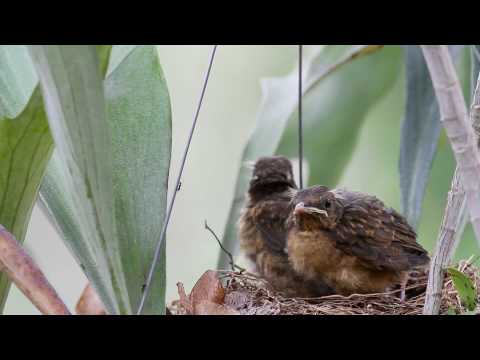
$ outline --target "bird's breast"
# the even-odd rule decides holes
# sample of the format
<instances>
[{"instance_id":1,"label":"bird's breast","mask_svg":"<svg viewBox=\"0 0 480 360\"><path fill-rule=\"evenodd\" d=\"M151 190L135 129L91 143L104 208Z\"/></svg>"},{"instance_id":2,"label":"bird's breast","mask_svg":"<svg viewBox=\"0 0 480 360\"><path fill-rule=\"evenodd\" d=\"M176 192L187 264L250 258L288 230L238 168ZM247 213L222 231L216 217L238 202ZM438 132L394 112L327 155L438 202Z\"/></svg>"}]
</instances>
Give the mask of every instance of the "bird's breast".
<instances>
[{"instance_id":1,"label":"bird's breast","mask_svg":"<svg viewBox=\"0 0 480 360\"><path fill-rule=\"evenodd\" d=\"M326 275L340 266L345 260L346 255L334 247L334 243L325 231L305 232L299 232L291 232L288 237L288 253L290 261L296 271L312 279L318 278L319 274Z\"/></svg>"}]
</instances>

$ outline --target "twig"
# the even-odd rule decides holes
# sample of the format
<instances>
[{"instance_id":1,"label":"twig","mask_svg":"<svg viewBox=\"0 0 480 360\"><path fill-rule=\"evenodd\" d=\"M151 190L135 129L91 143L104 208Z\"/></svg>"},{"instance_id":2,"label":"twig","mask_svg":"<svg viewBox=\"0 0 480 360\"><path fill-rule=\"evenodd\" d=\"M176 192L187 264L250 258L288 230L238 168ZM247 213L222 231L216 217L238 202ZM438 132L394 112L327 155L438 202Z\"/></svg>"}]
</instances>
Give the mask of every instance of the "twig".
<instances>
[{"instance_id":1,"label":"twig","mask_svg":"<svg viewBox=\"0 0 480 360\"><path fill-rule=\"evenodd\" d=\"M470 212L477 239L479 240L480 213L478 207L478 180L480 172L480 168L476 137L472 128L466 121L467 111L452 61L445 46L422 46L439 104L443 122L457 159L457 167L448 196L447 203L435 252L431 262L423 314L438 314L440 309L444 275L444 268L451 262L454 253L459 243L462 228L465 224L465 220L462 215L468 199L470 206ZM477 136L480 124L480 93L479 88L480 82L477 83L470 114L470 119ZM473 204L476 200L477 204Z\"/></svg>"},{"instance_id":2,"label":"twig","mask_svg":"<svg viewBox=\"0 0 480 360\"><path fill-rule=\"evenodd\" d=\"M159 239L157 243L152 263L146 281L144 285L143 292L138 310L137 315L141 314L145 305L146 300L148 296L156 266L160 255L161 247L169 222L175 201L177 192L180 188L181 180L188 152L195 129L203 101L206 90L217 48L218 45L214 45L211 53L209 65L206 74L193 122L189 135L182 159L173 194L170 202L160 235Z\"/></svg>"},{"instance_id":3,"label":"twig","mask_svg":"<svg viewBox=\"0 0 480 360\"><path fill-rule=\"evenodd\" d=\"M302 68L303 62L303 46L299 44L299 54L298 59L299 63L298 86L298 143L299 155L298 153L299 159L299 185L300 189L303 189L303 130L302 107L302 80L303 72Z\"/></svg>"},{"instance_id":4,"label":"twig","mask_svg":"<svg viewBox=\"0 0 480 360\"><path fill-rule=\"evenodd\" d=\"M43 315L70 315L70 312L34 261L24 250L15 239L4 227L0 225L0 270L6 273L7 275L25 295L39 310Z\"/></svg>"},{"instance_id":5,"label":"twig","mask_svg":"<svg viewBox=\"0 0 480 360\"><path fill-rule=\"evenodd\" d=\"M206 220L205 221L205 229L207 229L214 237L221 249L226 255L229 259L229 263L231 267L232 271L239 270L240 272L244 272L247 270L235 264L233 256L223 245L222 243L214 231L209 226Z\"/></svg>"}]
</instances>

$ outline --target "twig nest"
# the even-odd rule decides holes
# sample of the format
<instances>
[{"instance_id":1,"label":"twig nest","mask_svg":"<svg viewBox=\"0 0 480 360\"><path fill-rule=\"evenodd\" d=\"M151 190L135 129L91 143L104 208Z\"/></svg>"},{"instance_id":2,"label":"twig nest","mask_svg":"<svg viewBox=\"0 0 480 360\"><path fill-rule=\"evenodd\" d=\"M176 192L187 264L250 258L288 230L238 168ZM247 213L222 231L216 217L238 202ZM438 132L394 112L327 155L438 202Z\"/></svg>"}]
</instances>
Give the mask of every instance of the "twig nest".
<instances>
[{"instance_id":1,"label":"twig nest","mask_svg":"<svg viewBox=\"0 0 480 360\"><path fill-rule=\"evenodd\" d=\"M195 299L195 293L210 294L213 300L204 297L199 300L213 303L215 305L200 306L202 314L213 315L237 314L244 315L408 315L418 315L422 314L428 277L428 272L412 273L406 288L407 292L407 299L401 302L397 293L401 290L378 294L356 294L346 297L338 295L334 295L317 298L287 298L272 290L265 280L249 273L228 271L209 271L204 274L193 288L188 301L183 294L180 300L174 301L170 307L171 314L200 314L200 311L194 311L198 306L198 300L191 304L191 299ZM451 279L446 276L442 294L441 314L465 313L466 310ZM478 268L473 265L468 261L461 261L457 269L471 279L477 291L477 304L479 304L480 273ZM480 311L480 306L477 305L476 313ZM223 291L218 289L222 285Z\"/></svg>"}]
</instances>

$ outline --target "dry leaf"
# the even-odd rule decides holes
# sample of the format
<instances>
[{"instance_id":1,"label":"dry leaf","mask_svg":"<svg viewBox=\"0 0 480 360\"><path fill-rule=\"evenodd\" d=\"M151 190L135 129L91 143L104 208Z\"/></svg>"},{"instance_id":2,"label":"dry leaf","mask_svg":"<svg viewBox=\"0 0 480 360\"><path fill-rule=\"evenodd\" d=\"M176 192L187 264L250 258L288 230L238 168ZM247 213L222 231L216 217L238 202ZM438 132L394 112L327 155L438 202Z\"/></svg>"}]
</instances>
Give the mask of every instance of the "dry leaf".
<instances>
[{"instance_id":1,"label":"dry leaf","mask_svg":"<svg viewBox=\"0 0 480 360\"><path fill-rule=\"evenodd\" d=\"M16 240L4 227L0 225L0 268L16 285L39 310L42 314L49 315L70 315L70 312L34 261L25 251Z\"/></svg>"},{"instance_id":2,"label":"dry leaf","mask_svg":"<svg viewBox=\"0 0 480 360\"><path fill-rule=\"evenodd\" d=\"M91 285L87 283L87 285L83 291L80 298L77 303L75 310L77 315L106 315L106 310L98 295Z\"/></svg>"},{"instance_id":3,"label":"dry leaf","mask_svg":"<svg viewBox=\"0 0 480 360\"><path fill-rule=\"evenodd\" d=\"M190 300L194 308L198 304L203 301L209 301L218 304L223 304L225 296L225 292L221 283L219 280L215 271L209 270L204 273L196 283L193 288L190 294Z\"/></svg>"},{"instance_id":4,"label":"dry leaf","mask_svg":"<svg viewBox=\"0 0 480 360\"><path fill-rule=\"evenodd\" d=\"M237 311L224 304L225 296L225 291L215 271L209 270L203 274L194 286L189 296L187 297L182 283L177 283L178 290L180 299L179 303L185 310L186 314L193 315L235 315L239 313Z\"/></svg>"}]
</instances>

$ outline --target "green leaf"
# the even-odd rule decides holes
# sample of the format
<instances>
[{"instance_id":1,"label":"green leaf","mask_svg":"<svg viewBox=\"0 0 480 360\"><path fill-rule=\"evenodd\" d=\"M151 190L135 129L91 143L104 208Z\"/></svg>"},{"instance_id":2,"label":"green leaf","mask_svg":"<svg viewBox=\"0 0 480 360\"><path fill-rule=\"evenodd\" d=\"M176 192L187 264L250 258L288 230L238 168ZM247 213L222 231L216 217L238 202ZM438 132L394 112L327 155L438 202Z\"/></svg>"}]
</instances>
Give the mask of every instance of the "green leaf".
<instances>
[{"instance_id":1,"label":"green leaf","mask_svg":"<svg viewBox=\"0 0 480 360\"><path fill-rule=\"evenodd\" d=\"M25 46L15 45L0 45L0 118L8 117L10 119L17 117L29 100L34 88L38 81L27 50Z\"/></svg>"},{"instance_id":2,"label":"green leaf","mask_svg":"<svg viewBox=\"0 0 480 360\"><path fill-rule=\"evenodd\" d=\"M330 77L310 90L304 97L303 113L304 119L304 155L309 165L309 185L320 184L332 187L336 186L351 158L355 149L360 131L369 112L389 91L397 80L402 60L400 47L387 46L379 52L352 62L343 67L335 76ZM297 112L295 111L283 136L277 153L292 157L298 157ZM335 52L341 50L342 46L329 46L336 48ZM323 61L323 57L318 59L316 63Z\"/></svg>"},{"instance_id":3,"label":"green leaf","mask_svg":"<svg viewBox=\"0 0 480 360\"><path fill-rule=\"evenodd\" d=\"M457 315L456 312L455 308L451 307L449 307L447 311L446 315Z\"/></svg>"},{"instance_id":4,"label":"green leaf","mask_svg":"<svg viewBox=\"0 0 480 360\"><path fill-rule=\"evenodd\" d=\"M147 272L153 258L154 247L159 235L165 214L168 177L171 148L171 112L168 91L155 46L140 46L125 50L122 46L113 46L108 74L104 87L106 105L105 130L110 140L103 144L103 150L111 153L111 164L107 166L111 183L110 195L113 200L114 227L110 232L116 234L115 256L120 264L130 308L118 311L117 293L111 293L112 287L104 273L105 269L95 265L105 263L104 257L107 252L92 240L90 233L99 233L98 228L86 232L73 196L68 195L79 192L69 180L59 152L54 154L41 189L42 201L53 222L62 234L69 248L75 256L111 313L134 313L138 305ZM165 310L165 253L164 249L153 282L153 290L145 308L145 314L163 314ZM110 238L106 246L111 244ZM93 239L101 236L96 234Z\"/></svg>"},{"instance_id":5,"label":"green leaf","mask_svg":"<svg viewBox=\"0 0 480 360\"><path fill-rule=\"evenodd\" d=\"M366 45L355 46L326 46L315 51L309 58L305 59L304 70L304 124L305 156L310 167L310 183L334 184L340 176L352 153L356 140L356 134L371 106L385 94L395 81L401 60L399 47L388 47L369 56L364 56L380 49L380 46ZM242 164L248 161L255 161L259 157L279 153L289 156L297 156L297 121L298 96L298 70L296 69L286 77L267 79L262 82L263 99L258 115L256 127L243 151ZM224 233L223 244L233 254L238 248L236 223L238 219L240 210L244 203L250 175L250 171L242 166L239 170L234 197ZM218 268L224 268L228 262L225 254L221 253Z\"/></svg>"},{"instance_id":6,"label":"green leaf","mask_svg":"<svg viewBox=\"0 0 480 360\"><path fill-rule=\"evenodd\" d=\"M20 243L23 243L34 204L38 193L38 189L53 148L53 144L43 106L40 89L35 87L38 81L27 50L24 46L13 46L1 45L0 50L0 223L12 233ZM2 313L10 287L10 282L4 273L0 273L0 313Z\"/></svg>"},{"instance_id":7,"label":"green leaf","mask_svg":"<svg viewBox=\"0 0 480 360\"><path fill-rule=\"evenodd\" d=\"M136 49L139 45L117 45L119 46L114 46L111 51L111 55L109 60L108 69L106 74L107 76L114 71L117 67L132 51Z\"/></svg>"},{"instance_id":8,"label":"green leaf","mask_svg":"<svg viewBox=\"0 0 480 360\"><path fill-rule=\"evenodd\" d=\"M38 189L53 148L53 144L43 106L40 89L36 88L26 107L17 117L12 119L7 117L0 118L0 223L13 234L19 242L23 244L32 209L37 197ZM4 273L0 273L0 313L2 312L10 287L10 282ZM5 71L4 64L0 62L0 68Z\"/></svg>"},{"instance_id":9,"label":"green leaf","mask_svg":"<svg viewBox=\"0 0 480 360\"><path fill-rule=\"evenodd\" d=\"M39 77L50 127L55 143L65 188L69 190L75 217L83 237L81 241L88 242L95 255L92 266L97 266L102 276L102 285L93 284L106 304L110 313L130 313L132 309L129 299L125 276L120 256L120 246L115 225L113 197L113 157L109 129L106 117L106 105L98 59L95 46L47 45L28 46Z\"/></svg>"},{"instance_id":10,"label":"green leaf","mask_svg":"<svg viewBox=\"0 0 480 360\"><path fill-rule=\"evenodd\" d=\"M461 272L453 268L448 268L447 272L451 278L457 291L462 303L467 309L469 311L473 311L476 309L477 301L477 296L475 288L473 283L471 279L467 276Z\"/></svg>"},{"instance_id":11,"label":"green leaf","mask_svg":"<svg viewBox=\"0 0 480 360\"><path fill-rule=\"evenodd\" d=\"M136 311L140 301L142 286L146 279L160 233L166 210L167 190L171 151L171 105L166 80L162 71L155 46L141 46L134 49L107 78L105 87L108 107L108 120L113 137L114 163L114 194L118 233L131 301ZM165 314L166 263L164 242L162 248L161 257L152 284L151 292L143 312L145 314Z\"/></svg>"},{"instance_id":12,"label":"green leaf","mask_svg":"<svg viewBox=\"0 0 480 360\"><path fill-rule=\"evenodd\" d=\"M99 66L100 72L104 78L106 74L109 64L110 56L112 48L112 45L96 45L97 54L99 61Z\"/></svg>"},{"instance_id":13,"label":"green leaf","mask_svg":"<svg viewBox=\"0 0 480 360\"><path fill-rule=\"evenodd\" d=\"M420 47L416 45L406 45L405 49L406 65L406 108L405 115L402 125L399 168L400 175L401 203L404 215L412 227L417 228L420 219L423 201L433 161L437 147L441 129L439 109L427 66ZM450 46L450 51L455 59L464 46Z\"/></svg>"}]
</instances>

